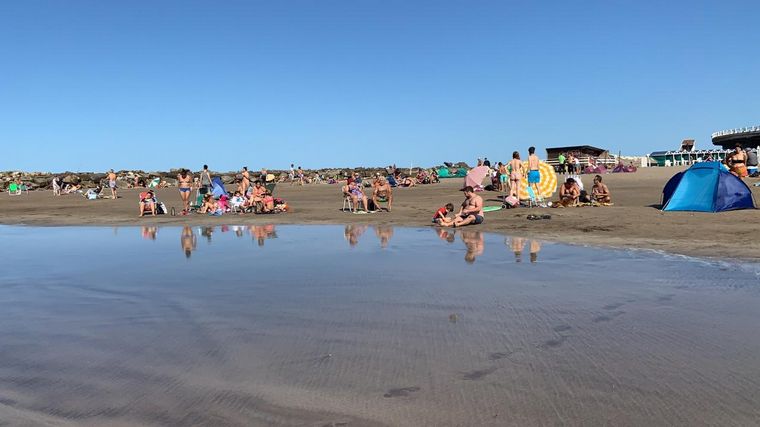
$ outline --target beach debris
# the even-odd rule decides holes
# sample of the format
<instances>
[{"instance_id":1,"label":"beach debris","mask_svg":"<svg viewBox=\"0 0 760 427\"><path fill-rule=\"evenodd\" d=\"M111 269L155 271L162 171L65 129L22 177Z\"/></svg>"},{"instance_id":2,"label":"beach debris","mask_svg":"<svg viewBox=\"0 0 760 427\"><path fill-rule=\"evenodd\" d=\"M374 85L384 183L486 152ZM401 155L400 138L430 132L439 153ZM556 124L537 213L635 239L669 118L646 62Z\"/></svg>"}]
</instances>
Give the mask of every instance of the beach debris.
<instances>
[{"instance_id":1,"label":"beach debris","mask_svg":"<svg viewBox=\"0 0 760 427\"><path fill-rule=\"evenodd\" d=\"M449 315L449 322L453 323L457 323L459 319L458 315L455 313Z\"/></svg>"}]
</instances>

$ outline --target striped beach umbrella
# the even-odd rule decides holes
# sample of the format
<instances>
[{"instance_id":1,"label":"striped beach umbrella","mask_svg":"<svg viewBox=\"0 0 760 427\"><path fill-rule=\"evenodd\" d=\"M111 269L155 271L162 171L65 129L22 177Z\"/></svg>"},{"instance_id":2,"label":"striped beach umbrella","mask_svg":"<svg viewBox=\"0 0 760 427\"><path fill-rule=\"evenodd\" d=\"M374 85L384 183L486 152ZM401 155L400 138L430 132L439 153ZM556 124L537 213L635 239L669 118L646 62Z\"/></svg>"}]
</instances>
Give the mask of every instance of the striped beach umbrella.
<instances>
[{"instance_id":1,"label":"striped beach umbrella","mask_svg":"<svg viewBox=\"0 0 760 427\"><path fill-rule=\"evenodd\" d=\"M539 162L539 170L541 179L538 185L540 194L538 196L548 200L553 195L557 188L557 176L553 167L544 162ZM527 190L528 184L527 177L528 163L527 161L523 163L523 167L526 172L522 178L520 186L519 197L522 200L530 198Z\"/></svg>"}]
</instances>

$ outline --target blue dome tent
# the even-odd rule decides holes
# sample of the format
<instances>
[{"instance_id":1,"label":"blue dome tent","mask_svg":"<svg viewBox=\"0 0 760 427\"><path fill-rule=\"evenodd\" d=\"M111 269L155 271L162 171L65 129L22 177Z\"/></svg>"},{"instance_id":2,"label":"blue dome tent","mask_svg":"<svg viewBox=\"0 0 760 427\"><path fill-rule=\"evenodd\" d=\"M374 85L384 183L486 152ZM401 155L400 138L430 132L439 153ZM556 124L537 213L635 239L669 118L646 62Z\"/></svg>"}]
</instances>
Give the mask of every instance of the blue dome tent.
<instances>
[{"instance_id":1,"label":"blue dome tent","mask_svg":"<svg viewBox=\"0 0 760 427\"><path fill-rule=\"evenodd\" d=\"M750 188L739 178L725 170L719 162L704 162L695 164L687 170L679 173L672 177L664 187L662 207L662 211L690 211L713 212L742 209L754 209L755 205Z\"/></svg>"}]
</instances>

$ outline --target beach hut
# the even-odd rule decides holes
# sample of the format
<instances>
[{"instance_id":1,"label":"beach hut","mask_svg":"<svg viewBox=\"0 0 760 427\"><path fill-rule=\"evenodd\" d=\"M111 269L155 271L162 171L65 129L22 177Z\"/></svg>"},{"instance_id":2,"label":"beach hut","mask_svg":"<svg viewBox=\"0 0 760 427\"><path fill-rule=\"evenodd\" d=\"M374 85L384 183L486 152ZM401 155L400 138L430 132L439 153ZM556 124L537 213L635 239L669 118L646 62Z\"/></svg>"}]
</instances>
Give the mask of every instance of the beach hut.
<instances>
[{"instance_id":1,"label":"beach hut","mask_svg":"<svg viewBox=\"0 0 760 427\"><path fill-rule=\"evenodd\" d=\"M713 212L742 209L753 209L755 206L751 191L743 181L723 168L719 162L702 162L691 166L688 170L678 173L669 180L663 190L662 211L690 211Z\"/></svg>"}]
</instances>

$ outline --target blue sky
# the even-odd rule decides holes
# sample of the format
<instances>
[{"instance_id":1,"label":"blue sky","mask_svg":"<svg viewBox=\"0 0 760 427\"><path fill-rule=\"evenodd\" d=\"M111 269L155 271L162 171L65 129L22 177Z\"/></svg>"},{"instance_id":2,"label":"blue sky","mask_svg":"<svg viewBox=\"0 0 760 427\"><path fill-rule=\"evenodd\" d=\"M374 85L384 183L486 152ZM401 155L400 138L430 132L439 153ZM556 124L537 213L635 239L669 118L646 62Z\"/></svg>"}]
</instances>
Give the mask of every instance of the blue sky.
<instances>
[{"instance_id":1,"label":"blue sky","mask_svg":"<svg viewBox=\"0 0 760 427\"><path fill-rule=\"evenodd\" d=\"M757 26L760 4L755 1L591 1L587 2L435 1L47 1L0 1L0 169L71 170L199 168L205 161L215 170L288 166L292 162L305 167L430 164L487 156L492 160L507 159L514 150L572 144L593 144L631 155L677 147L682 138L696 138L699 147L709 146L711 131L760 124L760 100L757 95L760 36Z\"/></svg>"}]
</instances>

